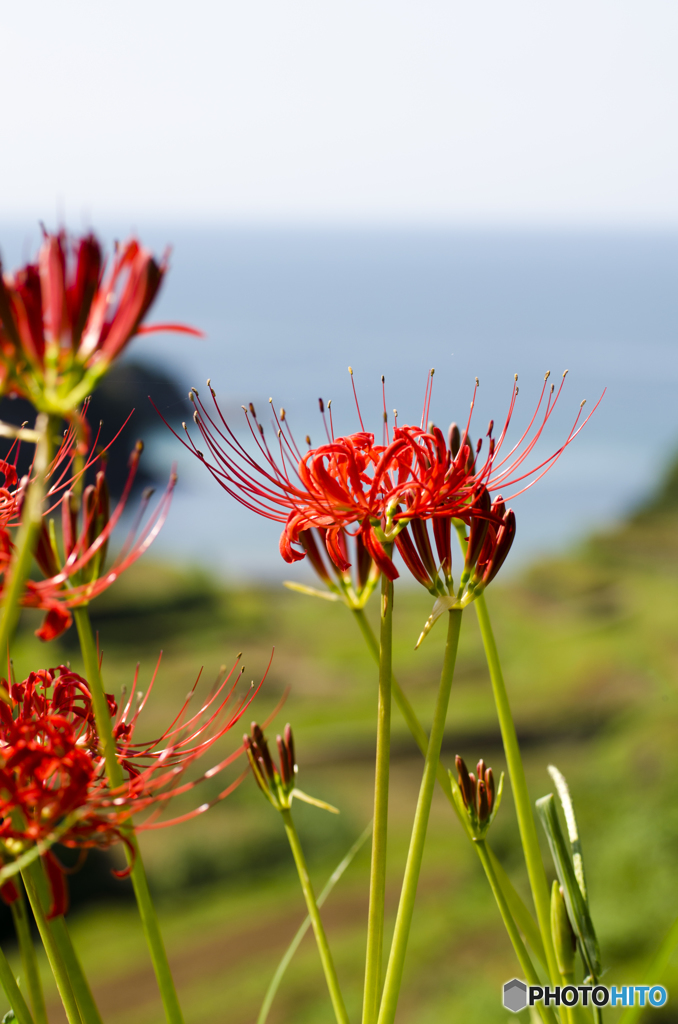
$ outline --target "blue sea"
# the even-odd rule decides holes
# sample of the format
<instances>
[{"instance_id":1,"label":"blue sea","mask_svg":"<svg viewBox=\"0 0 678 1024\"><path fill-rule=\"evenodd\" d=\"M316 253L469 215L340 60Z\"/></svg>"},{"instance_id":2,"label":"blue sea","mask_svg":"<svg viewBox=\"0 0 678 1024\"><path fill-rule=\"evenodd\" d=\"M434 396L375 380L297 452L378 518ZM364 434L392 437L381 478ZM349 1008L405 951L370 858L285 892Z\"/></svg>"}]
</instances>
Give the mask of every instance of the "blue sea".
<instances>
[{"instance_id":1,"label":"blue sea","mask_svg":"<svg viewBox=\"0 0 678 1024\"><path fill-rule=\"evenodd\" d=\"M564 231L191 227L154 224L138 233L158 251L172 244L171 270L151 319L186 321L206 331L206 339L153 335L135 340L131 353L170 372L185 390L211 379L221 405L238 429L242 426L241 405L252 401L266 424L269 395L285 409L298 441L324 442L317 398L332 399L335 432L352 432L359 426L347 368L352 365L365 427L381 434L381 375L385 374L388 410L398 409L400 423L420 421L428 370L436 368L430 419L446 430L450 420L466 421L476 375L480 381L471 434L484 435L490 418L503 423L515 372L521 385L512 434L515 438L531 418L547 370L557 385L564 370L570 371L558 406L532 463L561 446L584 398L587 412L606 391L595 415L545 478L514 501L519 526L511 562L515 568L544 552L558 550L623 516L650 491L678 446L678 351L678 234L623 231ZM181 483L156 551L184 562L193 560L230 577L305 578L304 566L285 567L276 550L280 528L243 509L223 491L163 428L149 442L168 468L177 459ZM6 268L32 254L39 236L34 227L0 226L0 243ZM128 226L107 225L101 233L107 239L128 235Z\"/></svg>"}]
</instances>

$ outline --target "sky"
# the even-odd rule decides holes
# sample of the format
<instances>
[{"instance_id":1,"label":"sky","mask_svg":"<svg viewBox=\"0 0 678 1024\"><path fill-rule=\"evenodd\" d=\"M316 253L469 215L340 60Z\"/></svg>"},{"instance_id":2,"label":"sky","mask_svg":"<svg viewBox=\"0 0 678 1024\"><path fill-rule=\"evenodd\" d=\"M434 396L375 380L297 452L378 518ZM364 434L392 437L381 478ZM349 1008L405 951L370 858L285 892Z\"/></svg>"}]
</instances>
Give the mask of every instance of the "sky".
<instances>
[{"instance_id":1,"label":"sky","mask_svg":"<svg viewBox=\"0 0 678 1024\"><path fill-rule=\"evenodd\" d=\"M0 160L0 217L5 223L43 217L79 226L107 218L205 223L365 223L677 226L678 222L678 146L676 141L678 4L673 0L509 0L246 0L118 0L115 4L82 0L34 0L28 5L0 0L0 91L4 99Z\"/></svg>"}]
</instances>

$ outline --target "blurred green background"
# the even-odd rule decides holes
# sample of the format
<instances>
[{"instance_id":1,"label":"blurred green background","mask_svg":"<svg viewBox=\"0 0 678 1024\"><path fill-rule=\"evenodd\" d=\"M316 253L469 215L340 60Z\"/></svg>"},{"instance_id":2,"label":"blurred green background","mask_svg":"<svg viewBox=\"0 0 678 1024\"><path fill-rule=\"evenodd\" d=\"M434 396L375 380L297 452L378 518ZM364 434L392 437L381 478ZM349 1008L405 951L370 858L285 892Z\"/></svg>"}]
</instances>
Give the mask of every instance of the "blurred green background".
<instances>
[{"instance_id":1,"label":"blurred green background","mask_svg":"<svg viewBox=\"0 0 678 1024\"><path fill-rule=\"evenodd\" d=\"M643 966L678 913L678 808L675 793L678 747L678 463L646 505L621 525L491 587L488 597L534 799L552 790L547 765L554 762L567 776L579 816L592 908L610 984L641 983ZM220 669L242 651L246 670L242 687L261 678L275 645L272 669L251 711L226 739L222 750L235 749L251 717L263 722L289 687L289 694L268 734L293 722L302 789L341 808L339 817L295 803L295 814L318 890L370 819L377 671L346 608L277 588L231 589L215 578L143 559L92 607L95 626L100 631L107 689L117 694L131 683L137 660L144 690L162 647L164 653L155 690L144 713L143 735L161 734L202 667L205 693ZM144 834L142 843L188 1022L253 1024L275 966L305 914L279 817L248 778L227 800L190 822ZM401 1024L433 1024L440 1021L505 1022L509 1015L501 1008L501 984L520 972L476 857L445 800L436 792L398 1019ZM72 931L107 1023L160 1024L162 1013L133 902L126 884L112 880L100 862L73 879ZM474 612L466 614L443 753L448 766L457 752L473 763L482 755L498 773L505 764ZM395 672L424 723L430 722L445 632L438 624L417 653L412 648L431 607L427 593L402 585L395 594ZM352 1020L359 1018L365 936L369 843L351 866L326 904L324 914ZM393 922L423 762L395 708L387 903L389 929ZM284 980L269 1020L273 1024L323 1024L333 1019L313 941L308 935ZM15 649L16 675L65 660L81 666L73 630L48 648L32 637L36 622L27 612ZM490 833L493 846L521 893L528 895L510 790ZM173 809L174 814L215 797L242 768L242 762L203 785ZM670 997L666 1007L646 1014L660 1024L678 1020ZM56 992L49 986L52 1018L61 1020ZM676 964L664 980L671 992L678 980Z\"/></svg>"}]
</instances>

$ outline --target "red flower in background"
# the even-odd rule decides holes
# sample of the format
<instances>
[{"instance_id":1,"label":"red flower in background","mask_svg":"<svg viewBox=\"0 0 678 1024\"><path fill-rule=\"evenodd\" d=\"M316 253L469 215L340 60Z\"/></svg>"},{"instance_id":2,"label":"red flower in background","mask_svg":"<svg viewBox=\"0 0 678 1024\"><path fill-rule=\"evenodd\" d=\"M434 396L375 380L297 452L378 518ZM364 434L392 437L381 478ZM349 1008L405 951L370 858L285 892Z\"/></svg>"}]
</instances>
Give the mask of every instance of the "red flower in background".
<instances>
[{"instance_id":1,"label":"red flower in background","mask_svg":"<svg viewBox=\"0 0 678 1024\"><path fill-rule=\"evenodd\" d=\"M140 442L130 458L130 471L121 497L111 514L109 506L109 496L104 471L97 472L96 483L85 488L80 500L72 490L65 491L59 503L61 511L61 553L55 542L56 536L43 524L35 553L36 560L46 578L40 581L28 580L22 600L23 606L47 609L47 616L37 635L44 640L54 639L71 625L72 619L69 609L87 604L106 590L150 547L160 531L168 514L177 478L173 471L168 484L150 515L144 518L153 492L145 491L127 538L112 564L106 567L106 559L110 538L122 515L132 489L142 449Z\"/></svg>"},{"instance_id":2,"label":"red flower in background","mask_svg":"<svg viewBox=\"0 0 678 1024\"><path fill-rule=\"evenodd\" d=\"M36 261L11 274L3 274L0 264L0 362L3 390L26 396L38 410L66 416L85 399L109 365L124 349L133 335L152 330L176 330L199 335L193 328L174 324L143 328L142 322L156 296L167 268L167 255L159 262L135 238L116 248L112 264L107 274L100 244L93 234L73 240L63 232L46 234Z\"/></svg>"},{"instance_id":3,"label":"red flower in background","mask_svg":"<svg viewBox=\"0 0 678 1024\"><path fill-rule=\"evenodd\" d=\"M59 509L61 522L61 544L57 544L57 532L43 523L34 555L45 580L27 580L21 599L22 606L45 610L47 614L37 634L44 641L55 639L72 624L71 608L87 604L111 586L125 570L145 552L160 532L168 513L176 481L176 474L172 472L168 485L152 513L144 519L153 492L145 491L127 539L111 565L105 566L110 539L123 514L133 487L143 446L140 442L130 456L130 471L122 494L112 514L104 470L98 470L94 484L88 485L79 495L78 487L85 472L100 464L105 465L105 450L96 452L98 438L76 473L72 472L77 445L77 429L71 424L48 471L47 508L45 517ZM0 487L0 595L13 552L12 529L19 524L23 499L30 475L18 482L15 464L0 459L0 471L4 476L4 487Z\"/></svg>"}]
</instances>

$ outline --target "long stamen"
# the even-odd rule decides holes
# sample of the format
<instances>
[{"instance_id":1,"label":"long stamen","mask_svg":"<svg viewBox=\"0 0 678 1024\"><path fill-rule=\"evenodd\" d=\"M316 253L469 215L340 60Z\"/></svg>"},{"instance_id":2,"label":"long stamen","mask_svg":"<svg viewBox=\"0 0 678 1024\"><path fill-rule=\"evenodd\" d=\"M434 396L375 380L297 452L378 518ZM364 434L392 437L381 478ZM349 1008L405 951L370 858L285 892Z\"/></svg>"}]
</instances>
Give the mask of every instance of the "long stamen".
<instances>
[{"instance_id":1,"label":"long stamen","mask_svg":"<svg viewBox=\"0 0 678 1024\"><path fill-rule=\"evenodd\" d=\"M538 474L525 487L507 497L505 501L510 501L530 488L548 472L569 445L587 424L600 405L607 389L604 389L600 397L583 422L579 423L586 400L582 401L577 416L568 436L562 446L548 458L528 473L512 481L512 485Z\"/></svg>"},{"instance_id":2,"label":"long stamen","mask_svg":"<svg viewBox=\"0 0 678 1024\"><path fill-rule=\"evenodd\" d=\"M328 442L328 443L332 444L332 438L328 426L325 414L325 407L322 398L319 398L319 406L321 414L323 419L323 423Z\"/></svg>"},{"instance_id":3,"label":"long stamen","mask_svg":"<svg viewBox=\"0 0 678 1024\"><path fill-rule=\"evenodd\" d=\"M364 425L362 419L355 386L352 367L348 366L348 371L351 378L351 382L353 390L356 407L358 414L359 421L363 432L365 431Z\"/></svg>"},{"instance_id":4,"label":"long stamen","mask_svg":"<svg viewBox=\"0 0 678 1024\"><path fill-rule=\"evenodd\" d=\"M495 472L492 478L492 486L497 487L504 483L528 457L538 441L548 421L554 410L561 393L564 383L565 373L558 391L553 400L554 386L550 387L546 408L542 422L529 442L515 461L506 469L500 472ZM499 464L499 470L503 466L515 451L521 446L531 430L542 402L546 389L549 376L548 372L545 376L541 394L537 407L528 427L519 441L505 458Z\"/></svg>"},{"instance_id":5,"label":"long stamen","mask_svg":"<svg viewBox=\"0 0 678 1024\"><path fill-rule=\"evenodd\" d=\"M429 372L425 393L424 404L422 416L421 429L426 431L430 413L430 406L432 395L433 376L434 376L435 371L433 367Z\"/></svg>"}]
</instances>

